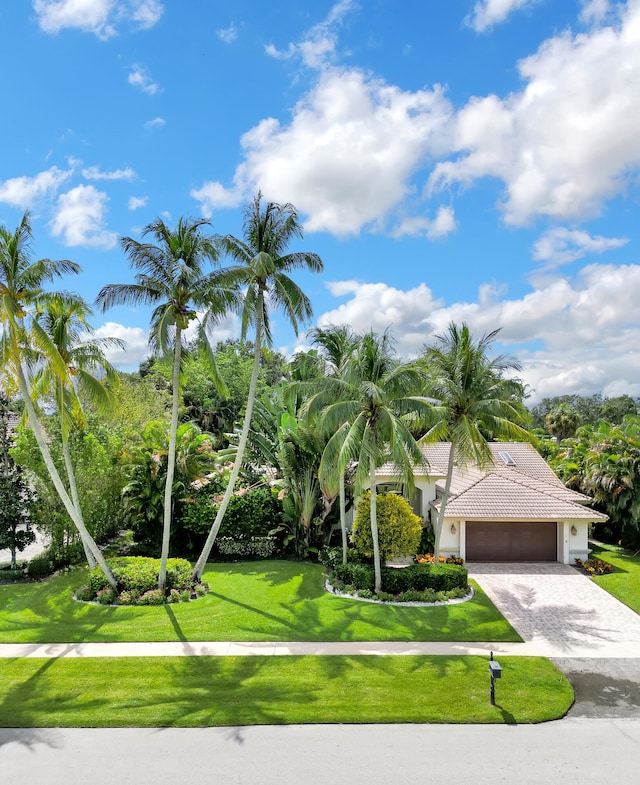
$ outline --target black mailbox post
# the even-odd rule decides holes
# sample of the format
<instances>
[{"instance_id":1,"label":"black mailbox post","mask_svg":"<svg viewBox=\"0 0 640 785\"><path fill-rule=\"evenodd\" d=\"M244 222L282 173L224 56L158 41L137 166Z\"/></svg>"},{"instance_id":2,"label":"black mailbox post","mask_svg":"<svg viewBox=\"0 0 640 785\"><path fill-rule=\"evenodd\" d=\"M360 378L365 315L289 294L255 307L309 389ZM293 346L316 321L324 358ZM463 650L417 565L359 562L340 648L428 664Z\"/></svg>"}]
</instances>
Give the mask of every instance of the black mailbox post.
<instances>
[{"instance_id":1,"label":"black mailbox post","mask_svg":"<svg viewBox=\"0 0 640 785\"><path fill-rule=\"evenodd\" d=\"M489 663L490 678L490 699L491 705L495 705L495 680L502 677L502 669L499 663L493 659L493 653L491 650Z\"/></svg>"}]
</instances>

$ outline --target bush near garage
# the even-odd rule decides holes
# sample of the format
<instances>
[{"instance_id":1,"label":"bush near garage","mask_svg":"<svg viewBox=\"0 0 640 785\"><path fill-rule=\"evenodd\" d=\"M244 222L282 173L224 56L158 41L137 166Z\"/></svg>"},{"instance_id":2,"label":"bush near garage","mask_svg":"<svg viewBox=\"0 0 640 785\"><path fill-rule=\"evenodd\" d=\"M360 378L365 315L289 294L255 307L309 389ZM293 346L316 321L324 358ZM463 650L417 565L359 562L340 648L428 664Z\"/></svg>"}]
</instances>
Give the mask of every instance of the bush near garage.
<instances>
[{"instance_id":1,"label":"bush near garage","mask_svg":"<svg viewBox=\"0 0 640 785\"><path fill-rule=\"evenodd\" d=\"M395 493L377 493L376 498L376 514L378 529L378 541L381 560L386 560L405 555L413 555L417 552L422 536L422 522L420 517L414 514L407 500ZM371 494L368 490L362 496L357 506L352 531L351 540L355 548L362 554L369 556L373 554L373 544L370 520Z\"/></svg>"}]
</instances>

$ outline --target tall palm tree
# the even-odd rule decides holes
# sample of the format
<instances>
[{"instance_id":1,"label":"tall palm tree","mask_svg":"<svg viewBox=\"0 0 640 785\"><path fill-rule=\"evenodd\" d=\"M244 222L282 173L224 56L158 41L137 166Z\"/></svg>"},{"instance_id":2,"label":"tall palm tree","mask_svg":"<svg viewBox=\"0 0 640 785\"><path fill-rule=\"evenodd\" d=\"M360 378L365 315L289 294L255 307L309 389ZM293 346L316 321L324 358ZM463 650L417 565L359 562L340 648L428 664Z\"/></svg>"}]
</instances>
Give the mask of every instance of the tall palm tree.
<instances>
[{"instance_id":1,"label":"tall palm tree","mask_svg":"<svg viewBox=\"0 0 640 785\"><path fill-rule=\"evenodd\" d=\"M47 357L49 372L67 384L69 380L68 368L51 338L29 311L46 302L53 296L42 290L43 284L69 273L78 273L81 268L72 261L43 259L36 261L31 260L32 231L29 213L26 212L16 230L12 232L0 226L0 322L2 326L2 336L0 340L0 369L16 382L24 403L30 425L52 482L67 512L79 532L83 542L91 552L111 585L116 589L116 582L99 548L85 527L84 523L66 489L52 458L32 399L28 379L29 366L34 357Z\"/></svg>"},{"instance_id":2,"label":"tall palm tree","mask_svg":"<svg viewBox=\"0 0 640 785\"><path fill-rule=\"evenodd\" d=\"M64 294L50 297L36 309L36 317L49 337L66 366L68 375L64 378L55 375L49 368L48 358L44 357L42 365L34 381L33 389L38 397L47 395L53 398L59 418L63 458L71 497L80 517L84 520L78 494L74 470L69 447L69 435L71 427L76 424L83 428L85 421L81 399L89 400L100 409L106 409L113 403L113 397L106 386L93 374L102 373L106 381L115 384L118 378L117 373L104 356L105 349L112 347L124 348L124 342L116 338L96 338L90 337L94 331L88 320L92 312L90 307L80 296ZM91 566L95 566L95 560L87 543L83 542L86 557Z\"/></svg>"},{"instance_id":3,"label":"tall palm tree","mask_svg":"<svg viewBox=\"0 0 640 785\"><path fill-rule=\"evenodd\" d=\"M522 401L522 385L516 380L504 376L505 372L521 370L517 361L505 355L500 355L490 358L489 353L500 330L495 330L484 335L476 341L465 323L459 326L451 322L445 335L436 337L436 344L427 347L424 356L428 378L428 392L438 402L431 409L432 423L422 441L450 441L445 485L435 526L434 560L438 562L440 540L447 502L449 498L454 465L472 462L482 468L492 464L492 454L488 444L489 439L508 439L535 442L535 436L524 427L530 417Z\"/></svg>"},{"instance_id":4,"label":"tall palm tree","mask_svg":"<svg viewBox=\"0 0 640 785\"><path fill-rule=\"evenodd\" d=\"M243 239L228 235L221 239L221 249L236 263L221 272L220 278L226 285L242 288L245 292L242 314L242 339L245 339L250 325L254 325L254 360L243 424L235 461L224 496L199 558L194 568L194 579L200 579L234 489L241 466L248 437L255 398L263 344L272 345L269 308L282 308L297 334L299 323L310 318L312 314L311 302L287 273L297 269L306 269L313 272L322 272L323 264L318 254L301 251L286 253L291 241L304 235L294 205L263 202L260 192L244 210Z\"/></svg>"},{"instance_id":5,"label":"tall palm tree","mask_svg":"<svg viewBox=\"0 0 640 785\"><path fill-rule=\"evenodd\" d=\"M327 466L336 466L342 474L350 462L357 462L355 485L358 494L368 482L371 490L370 522L373 542L376 593L381 590L381 568L378 538L376 500L376 469L388 460L394 462L399 478L410 490L413 486L414 468L424 463L422 453L410 429L411 418L418 414L425 416L430 404L428 400L418 394L423 386L422 374L415 364L397 362L390 333L378 335L371 331L362 337L342 376L328 386L325 392L334 397L334 402L323 405L327 399L323 390L310 403L310 410L321 408L321 415L327 428L334 432L323 453L321 471Z\"/></svg>"},{"instance_id":6,"label":"tall palm tree","mask_svg":"<svg viewBox=\"0 0 640 785\"><path fill-rule=\"evenodd\" d=\"M113 284L103 287L95 301L104 311L115 305L124 304L154 305L150 326L150 345L152 353L173 358L172 387L172 407L169 448L164 500L163 532L158 586L164 590L166 579L166 564L168 557L172 515L172 496L180 395L180 373L185 329L198 317L197 309L202 309L203 315L198 323L203 345L211 349L205 332L236 304L236 291L220 286L217 278L219 271L204 272L204 264L217 262L218 253L214 239L203 234L201 229L209 223L203 219L190 219L180 218L175 229L171 229L159 218L144 228L142 237L152 236L156 243L143 243L129 237L121 238L120 243L133 268L137 270L134 284ZM222 390L224 386L213 364L214 371ZM213 363L213 351L210 356Z\"/></svg>"}]
</instances>

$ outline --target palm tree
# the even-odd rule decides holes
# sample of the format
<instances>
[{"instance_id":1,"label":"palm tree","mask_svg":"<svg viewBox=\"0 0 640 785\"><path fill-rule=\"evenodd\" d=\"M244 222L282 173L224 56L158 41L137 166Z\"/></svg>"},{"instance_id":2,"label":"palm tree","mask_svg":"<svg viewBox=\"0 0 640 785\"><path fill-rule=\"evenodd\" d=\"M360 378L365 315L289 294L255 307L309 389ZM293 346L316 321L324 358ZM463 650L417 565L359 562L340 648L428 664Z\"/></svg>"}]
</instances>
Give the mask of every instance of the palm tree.
<instances>
[{"instance_id":1,"label":"palm tree","mask_svg":"<svg viewBox=\"0 0 640 785\"><path fill-rule=\"evenodd\" d=\"M555 437L558 443L566 439L574 436L580 423L580 415L567 403L562 403L550 411L545 418L545 425L546 429L551 435Z\"/></svg>"},{"instance_id":2,"label":"palm tree","mask_svg":"<svg viewBox=\"0 0 640 785\"><path fill-rule=\"evenodd\" d=\"M199 558L194 568L194 579L200 579L237 481L248 437L257 386L263 343L272 344L269 314L269 307L282 307L297 336L299 323L310 318L312 314L310 301L288 274L291 270L304 269L314 272L323 272L323 263L317 254L302 251L285 253L291 240L304 236L294 205L261 201L263 196L259 192L244 211L243 239L228 235L220 239L222 250L236 263L221 272L220 279L229 286L245 289L242 311L242 339L245 340L249 325L254 324L254 359L242 430L240 436L235 461L224 496Z\"/></svg>"},{"instance_id":3,"label":"palm tree","mask_svg":"<svg viewBox=\"0 0 640 785\"><path fill-rule=\"evenodd\" d=\"M516 380L504 377L505 371L520 371L520 365L513 359L505 355L489 358L488 354L500 330L491 331L475 341L467 325L449 324L447 335L436 337L437 344L427 347L424 355L429 383L429 393L438 403L431 409L432 423L422 441L450 441L446 480L435 527L434 561L437 565L439 558L439 546L446 506L449 498L454 464L473 462L482 468L492 463L492 454L487 441L493 437L535 442L535 436L522 426L528 422L529 415L522 402L522 385Z\"/></svg>"},{"instance_id":4,"label":"palm tree","mask_svg":"<svg viewBox=\"0 0 640 785\"><path fill-rule=\"evenodd\" d=\"M172 387L172 409L169 448L164 500L163 532L158 586L164 590L166 579L166 563L168 559L172 513L172 495L180 396L180 375L184 333L191 322L197 318L197 309L204 310L199 325L200 335L205 346L210 348L206 335L207 328L214 324L236 304L236 292L219 286L216 271L204 273L204 262L217 262L217 249L213 238L203 235L201 228L209 223L203 219L179 219L177 226L172 230L159 218L144 228L142 236L152 236L157 244L142 243L129 237L120 238L121 247L129 257L131 266L137 270L134 284L113 284L103 287L95 301L104 311L115 305L124 304L155 305L150 324L150 345L153 353L173 358ZM223 384L213 364L214 372L223 390Z\"/></svg>"},{"instance_id":5,"label":"palm tree","mask_svg":"<svg viewBox=\"0 0 640 785\"><path fill-rule=\"evenodd\" d=\"M67 491L50 454L31 396L26 369L35 357L46 358L50 373L67 384L69 380L68 368L52 340L37 320L29 317L29 310L47 302L53 296L42 291L43 284L69 273L78 273L81 268L75 263L68 260L53 261L49 259L31 260L32 231L29 213L27 211L13 233L0 226L0 320L3 330L0 342L0 366L5 374L16 382L25 406L29 422L49 475L60 498L83 541L91 552L111 585L116 589L116 582L97 545L85 527L84 523Z\"/></svg>"},{"instance_id":6,"label":"palm tree","mask_svg":"<svg viewBox=\"0 0 640 785\"><path fill-rule=\"evenodd\" d=\"M361 337L354 332L350 326L346 325L339 326L331 325L326 328L314 328L308 332L308 337L312 343L320 347L320 351L325 363L325 374L336 379L341 379L347 374L348 364L357 348ZM343 564L347 564L348 542L346 523L346 503L345 474L349 469L339 470L338 466L327 461L320 461L319 479L324 498L332 502L337 494L339 498L339 511L343 556Z\"/></svg>"},{"instance_id":7,"label":"palm tree","mask_svg":"<svg viewBox=\"0 0 640 785\"><path fill-rule=\"evenodd\" d=\"M62 450L71 498L79 516L83 518L69 446L69 432L74 423L83 427L85 421L80 397L90 401L100 409L107 409L112 403L113 397L106 386L92 374L103 372L106 381L115 384L118 379L116 371L104 356L104 350L111 347L124 348L124 342L116 338L90 338L93 329L88 320L92 312L88 304L78 295L58 295L51 297L36 310L36 317L49 337L66 366L68 374L65 378L54 376L45 357L32 387L38 396L50 394L54 400L60 423ZM95 560L87 543L83 542L86 556L90 566L95 566Z\"/></svg>"},{"instance_id":8,"label":"palm tree","mask_svg":"<svg viewBox=\"0 0 640 785\"><path fill-rule=\"evenodd\" d=\"M425 416L430 404L428 400L418 394L423 386L422 372L413 364L398 362L393 351L393 343L388 331L380 336L371 331L362 337L353 357L348 361L341 378L336 379L308 403L311 411L319 409L327 429L334 432L324 451L321 462L321 473L334 466L343 474L349 462L357 462L355 485L358 494L367 483L371 490L370 522L372 534L376 592L381 591L381 568L377 524L376 497L376 469L389 459L395 464L399 478L407 488L413 489L414 467L424 463L422 453L409 427L412 418L418 413ZM334 401L326 404L327 397L332 397Z\"/></svg>"}]
</instances>

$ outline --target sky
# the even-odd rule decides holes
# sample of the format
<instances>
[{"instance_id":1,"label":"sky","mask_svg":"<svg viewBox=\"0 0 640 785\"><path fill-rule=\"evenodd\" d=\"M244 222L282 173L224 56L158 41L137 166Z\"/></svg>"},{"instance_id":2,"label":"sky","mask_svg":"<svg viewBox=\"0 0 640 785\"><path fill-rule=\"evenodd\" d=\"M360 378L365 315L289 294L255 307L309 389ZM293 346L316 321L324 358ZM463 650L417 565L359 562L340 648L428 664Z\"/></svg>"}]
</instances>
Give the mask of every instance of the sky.
<instances>
[{"instance_id":1,"label":"sky","mask_svg":"<svg viewBox=\"0 0 640 785\"><path fill-rule=\"evenodd\" d=\"M305 328L347 323L358 331L391 329L402 357L414 357L452 322L467 322L477 336L500 327L498 348L519 359L531 402L561 394L640 395L640 0L340 0L336 2L175 0L13 0L0 6L4 108L0 136L0 223L13 231L27 208L33 217L34 257L67 258L82 264L83 272L59 283L92 302L104 284L133 282L133 273L119 243L122 235L141 240L143 227L160 216L170 227L182 216L209 218L212 233L242 235L242 209L260 188L267 200L294 204L306 233L291 249L318 252L324 263L323 274L295 273L294 278L311 299L315 317L296 337L280 313L273 313L274 346L287 355L308 347ZM109 354L118 368L134 370L147 353L148 310L120 307L92 316L97 335L123 338L128 348ZM238 319L230 315L213 334L213 341L239 336Z\"/></svg>"}]
</instances>

